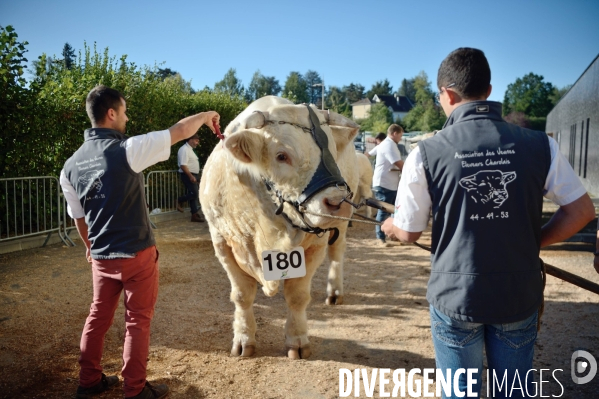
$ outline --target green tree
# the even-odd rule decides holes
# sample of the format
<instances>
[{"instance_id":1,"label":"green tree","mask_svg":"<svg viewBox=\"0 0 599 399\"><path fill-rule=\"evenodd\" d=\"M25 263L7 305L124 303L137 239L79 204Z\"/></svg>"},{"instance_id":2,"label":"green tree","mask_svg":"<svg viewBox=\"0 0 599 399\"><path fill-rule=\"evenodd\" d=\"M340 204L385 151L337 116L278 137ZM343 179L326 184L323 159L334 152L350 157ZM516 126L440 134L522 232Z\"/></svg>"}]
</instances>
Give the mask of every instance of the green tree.
<instances>
[{"instance_id":1,"label":"green tree","mask_svg":"<svg viewBox=\"0 0 599 399\"><path fill-rule=\"evenodd\" d=\"M403 119L404 128L408 131L420 131L429 132L435 130L441 129L446 119L442 109L435 101L433 91L427 75L423 70L415 77L410 79L413 83L415 101L415 105Z\"/></svg>"},{"instance_id":2,"label":"green tree","mask_svg":"<svg viewBox=\"0 0 599 399\"><path fill-rule=\"evenodd\" d=\"M225 126L247 106L241 97L207 91L193 93L188 83L177 74L163 78L159 75L157 67L138 67L133 63L127 62L127 57L111 57L106 48L102 54L84 44L83 54L69 70L55 62L47 69L47 57L44 53L38 60L39 70L27 85L22 75L24 44L16 42L16 34L11 30L0 29L0 42L2 46L2 66L0 70L0 90L4 90L0 99L0 152L0 175L4 177L58 175L65 161L83 142L83 130L90 126L84 106L87 94L95 85L102 84L118 89L127 99L129 121L126 134L132 136L162 129L171 125L185 116L209 109L215 109L221 116L221 125ZM218 140L208 129L203 127L199 132L203 138L196 152L203 164ZM176 150L170 159L151 167L150 171L176 168ZM35 137L35 140L23 140L23 137ZM8 92L3 82L10 82Z\"/></svg>"},{"instance_id":3,"label":"green tree","mask_svg":"<svg viewBox=\"0 0 599 399\"><path fill-rule=\"evenodd\" d=\"M352 117L352 112L351 105L348 100L344 92L339 88L335 86L329 86L329 87L326 93L325 102L325 108L326 108L350 118Z\"/></svg>"},{"instance_id":4,"label":"green tree","mask_svg":"<svg viewBox=\"0 0 599 399\"><path fill-rule=\"evenodd\" d=\"M354 103L364 98L365 98L365 87L359 84L352 83L347 86L343 86L341 90L344 94L347 100L350 104Z\"/></svg>"},{"instance_id":5,"label":"green tree","mask_svg":"<svg viewBox=\"0 0 599 399\"><path fill-rule=\"evenodd\" d=\"M240 81L236 75L236 69L230 68L221 81L215 83L214 88L214 92L220 92L225 93L232 96L244 96L244 88Z\"/></svg>"},{"instance_id":6,"label":"green tree","mask_svg":"<svg viewBox=\"0 0 599 399\"><path fill-rule=\"evenodd\" d=\"M558 102L571 88L572 86L572 83L561 88L554 87L552 94L550 95L550 99L554 107Z\"/></svg>"},{"instance_id":7,"label":"green tree","mask_svg":"<svg viewBox=\"0 0 599 399\"><path fill-rule=\"evenodd\" d=\"M522 112L528 117L546 117L553 106L552 97L554 93L554 86L548 82L544 82L543 76L530 73L518 79L513 83L509 84L504 97L503 106L503 114L504 116L512 112Z\"/></svg>"},{"instance_id":8,"label":"green tree","mask_svg":"<svg viewBox=\"0 0 599 399\"><path fill-rule=\"evenodd\" d=\"M64 68L69 69L71 69L75 62L75 51L69 43L67 42L64 46L62 51L62 55L63 57L62 61Z\"/></svg>"},{"instance_id":9,"label":"green tree","mask_svg":"<svg viewBox=\"0 0 599 399\"><path fill-rule=\"evenodd\" d=\"M302 103L309 103L310 100L307 83L302 75L298 72L291 72L287 78L284 87L282 96L292 101L297 104Z\"/></svg>"},{"instance_id":10,"label":"green tree","mask_svg":"<svg viewBox=\"0 0 599 399\"><path fill-rule=\"evenodd\" d=\"M281 87L278 80L273 76L270 77L262 75L258 69L254 74L246 92L246 101L251 102L266 95L277 95L281 92Z\"/></svg>"},{"instance_id":11,"label":"green tree","mask_svg":"<svg viewBox=\"0 0 599 399\"><path fill-rule=\"evenodd\" d=\"M163 80L167 78L168 77L174 76L178 74L178 72L169 68L158 68L156 74L159 78Z\"/></svg>"},{"instance_id":12,"label":"green tree","mask_svg":"<svg viewBox=\"0 0 599 399\"><path fill-rule=\"evenodd\" d=\"M396 94L400 96L404 96L408 98L412 103L416 103L416 90L414 86L415 80L415 78L409 79L407 79L403 78L400 86Z\"/></svg>"},{"instance_id":13,"label":"green tree","mask_svg":"<svg viewBox=\"0 0 599 399\"><path fill-rule=\"evenodd\" d=\"M26 82L23 76L23 69L26 65L27 59L23 56L27 51L25 47L28 43L18 41L18 36L11 24L4 27L0 26L0 176L5 176L5 172L12 166L12 160L10 156L10 149L18 142L23 140L23 134L27 127L30 96L26 88Z\"/></svg>"},{"instance_id":14,"label":"green tree","mask_svg":"<svg viewBox=\"0 0 599 399\"><path fill-rule=\"evenodd\" d=\"M309 98L310 103L314 104L319 105L321 100L322 94L322 87L313 85L318 84L322 84L322 79L317 72L312 70L308 70L304 76L308 89Z\"/></svg>"},{"instance_id":15,"label":"green tree","mask_svg":"<svg viewBox=\"0 0 599 399\"><path fill-rule=\"evenodd\" d=\"M392 95L393 89L392 91L392 87L387 79L382 80L384 81L377 81L366 94L366 97L370 99L375 95Z\"/></svg>"},{"instance_id":16,"label":"green tree","mask_svg":"<svg viewBox=\"0 0 599 399\"><path fill-rule=\"evenodd\" d=\"M390 124L393 123L392 117L392 113L383 102L373 104L371 108L367 118L357 121L360 125L360 130L364 131L379 132L386 132Z\"/></svg>"}]
</instances>

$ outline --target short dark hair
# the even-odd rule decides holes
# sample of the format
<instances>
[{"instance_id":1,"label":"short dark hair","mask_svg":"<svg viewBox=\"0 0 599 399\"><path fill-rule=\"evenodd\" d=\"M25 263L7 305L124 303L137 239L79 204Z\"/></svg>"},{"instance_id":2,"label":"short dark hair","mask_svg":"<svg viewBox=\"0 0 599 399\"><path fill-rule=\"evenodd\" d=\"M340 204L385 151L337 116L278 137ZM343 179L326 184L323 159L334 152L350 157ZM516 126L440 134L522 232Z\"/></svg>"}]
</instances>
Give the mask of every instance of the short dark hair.
<instances>
[{"instance_id":1,"label":"short dark hair","mask_svg":"<svg viewBox=\"0 0 599 399\"><path fill-rule=\"evenodd\" d=\"M388 129L386 134L390 134L398 132L404 133L404 130L400 125L396 124L391 124Z\"/></svg>"},{"instance_id":2,"label":"short dark hair","mask_svg":"<svg viewBox=\"0 0 599 399\"><path fill-rule=\"evenodd\" d=\"M384 133L379 133L375 136L375 140L378 139L380 141L382 141L386 139L387 135Z\"/></svg>"},{"instance_id":3,"label":"short dark hair","mask_svg":"<svg viewBox=\"0 0 599 399\"><path fill-rule=\"evenodd\" d=\"M93 125L103 122L109 109L118 110L122 105L121 99L125 100L124 96L118 91L103 85L98 85L89 92L86 98L86 110L89 118Z\"/></svg>"},{"instance_id":4,"label":"short dark hair","mask_svg":"<svg viewBox=\"0 0 599 399\"><path fill-rule=\"evenodd\" d=\"M463 97L466 99L478 98L486 94L490 84L491 78L491 73L489 65L483 51L472 48L458 48L450 53L442 62L438 70L437 85L439 90L443 87L453 84L452 88Z\"/></svg>"}]
</instances>

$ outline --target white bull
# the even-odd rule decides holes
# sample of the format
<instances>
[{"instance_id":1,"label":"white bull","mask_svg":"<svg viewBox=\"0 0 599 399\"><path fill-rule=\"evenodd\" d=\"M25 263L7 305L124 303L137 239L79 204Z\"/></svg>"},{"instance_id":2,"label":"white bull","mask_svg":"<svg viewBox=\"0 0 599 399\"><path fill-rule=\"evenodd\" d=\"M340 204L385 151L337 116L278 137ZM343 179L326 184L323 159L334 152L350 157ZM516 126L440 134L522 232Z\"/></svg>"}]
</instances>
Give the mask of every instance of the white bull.
<instances>
[{"instance_id":1,"label":"white bull","mask_svg":"<svg viewBox=\"0 0 599 399\"><path fill-rule=\"evenodd\" d=\"M352 201L357 204L364 199L373 198L374 196L372 190L373 172L373 168L371 163L367 156L362 153L356 152L356 164L358 169L359 177L358 187ZM364 209L364 216L371 218L372 216L371 206L364 206L360 209Z\"/></svg>"},{"instance_id":2,"label":"white bull","mask_svg":"<svg viewBox=\"0 0 599 399\"><path fill-rule=\"evenodd\" d=\"M307 233L295 227L281 215L276 214L281 198L291 202L297 201L321 162L321 151L309 131L311 125L306 105L295 105L285 99L269 96L255 101L229 124L225 132L226 140L215 147L204 167L200 185L200 201L209 226L216 255L226 271L231 283L231 300L235 303L234 334L231 354L250 357L255 351L255 339L256 325L253 308L258 282L267 296L273 296L278 292L280 280L266 281L262 269L262 252L266 250L289 251L298 246L304 247L306 263L306 277L283 280L285 299L289 310L285 330L285 347L290 358L307 358L311 354L307 332L306 308L310 300L311 279L325 257L329 235ZM303 205L310 213L304 214L305 223L293 206L284 201L283 212L296 226L304 227L308 224L322 229L339 228L339 238L329 249L330 266L327 290L327 304L341 303L343 298L342 273L347 224L344 220L315 215L313 213L350 218L354 209L342 199L349 194L345 189L334 186L320 191ZM359 127L352 121L335 113L316 112L326 136L329 149L349 187L355 190L358 178L352 141Z\"/></svg>"}]
</instances>

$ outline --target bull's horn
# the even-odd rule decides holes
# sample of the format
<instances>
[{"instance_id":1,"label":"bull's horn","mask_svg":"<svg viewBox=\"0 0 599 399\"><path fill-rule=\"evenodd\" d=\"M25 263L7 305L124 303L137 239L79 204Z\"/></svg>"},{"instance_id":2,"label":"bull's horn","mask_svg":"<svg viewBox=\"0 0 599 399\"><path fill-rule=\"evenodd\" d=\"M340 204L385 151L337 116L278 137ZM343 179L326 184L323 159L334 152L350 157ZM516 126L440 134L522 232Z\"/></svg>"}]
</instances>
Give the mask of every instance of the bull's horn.
<instances>
[{"instance_id":1,"label":"bull's horn","mask_svg":"<svg viewBox=\"0 0 599 399\"><path fill-rule=\"evenodd\" d=\"M359 125L352 120L344 116L332 111L328 110L318 110L324 117L327 123L327 124L335 126L340 126L352 128L359 128Z\"/></svg>"},{"instance_id":2,"label":"bull's horn","mask_svg":"<svg viewBox=\"0 0 599 399\"><path fill-rule=\"evenodd\" d=\"M268 119L268 112L254 111L251 115L246 118L245 123L245 127L248 128L255 128L259 129L263 127L266 123Z\"/></svg>"}]
</instances>

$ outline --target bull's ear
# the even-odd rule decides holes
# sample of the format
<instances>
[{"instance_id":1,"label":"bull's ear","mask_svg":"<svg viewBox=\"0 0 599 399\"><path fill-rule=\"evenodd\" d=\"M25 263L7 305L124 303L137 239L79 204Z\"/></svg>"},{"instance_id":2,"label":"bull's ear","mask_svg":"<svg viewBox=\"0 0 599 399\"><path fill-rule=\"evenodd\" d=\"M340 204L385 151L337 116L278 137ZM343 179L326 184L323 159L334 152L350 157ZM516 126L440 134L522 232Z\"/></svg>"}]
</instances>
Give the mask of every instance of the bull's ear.
<instances>
[{"instance_id":1,"label":"bull's ear","mask_svg":"<svg viewBox=\"0 0 599 399\"><path fill-rule=\"evenodd\" d=\"M337 149L339 150L345 147L349 143L353 141L359 130L359 125L352 120L335 112L321 110L320 112L326 120L333 134L336 144Z\"/></svg>"},{"instance_id":2,"label":"bull's ear","mask_svg":"<svg viewBox=\"0 0 599 399\"><path fill-rule=\"evenodd\" d=\"M224 142L225 148L227 148L235 158L244 163L259 163L261 159L263 146L264 146L264 139L261 134L247 130L242 130L227 137Z\"/></svg>"},{"instance_id":3,"label":"bull's ear","mask_svg":"<svg viewBox=\"0 0 599 399\"><path fill-rule=\"evenodd\" d=\"M516 172L505 172L502 177L505 184L509 183L516 179Z\"/></svg>"},{"instance_id":4,"label":"bull's ear","mask_svg":"<svg viewBox=\"0 0 599 399\"><path fill-rule=\"evenodd\" d=\"M474 176L469 176L471 177L462 178L459 182L460 186L469 191L477 188L476 177Z\"/></svg>"}]
</instances>

